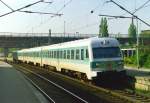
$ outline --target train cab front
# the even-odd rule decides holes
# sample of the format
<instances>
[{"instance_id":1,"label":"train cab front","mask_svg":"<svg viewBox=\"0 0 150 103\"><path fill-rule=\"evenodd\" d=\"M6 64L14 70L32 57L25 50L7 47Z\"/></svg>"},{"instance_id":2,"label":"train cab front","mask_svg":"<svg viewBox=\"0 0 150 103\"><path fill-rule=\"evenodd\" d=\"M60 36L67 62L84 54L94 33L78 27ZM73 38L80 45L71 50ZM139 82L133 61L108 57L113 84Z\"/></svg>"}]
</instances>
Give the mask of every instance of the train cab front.
<instances>
[{"instance_id":1,"label":"train cab front","mask_svg":"<svg viewBox=\"0 0 150 103\"><path fill-rule=\"evenodd\" d=\"M111 75L115 77L115 76L120 75L121 75L125 74L124 65L122 55L119 47L100 47L96 48L93 48L93 60L90 64L91 68L91 70L93 73L93 75L95 71L96 77L103 77L104 75L108 76L112 76Z\"/></svg>"}]
</instances>

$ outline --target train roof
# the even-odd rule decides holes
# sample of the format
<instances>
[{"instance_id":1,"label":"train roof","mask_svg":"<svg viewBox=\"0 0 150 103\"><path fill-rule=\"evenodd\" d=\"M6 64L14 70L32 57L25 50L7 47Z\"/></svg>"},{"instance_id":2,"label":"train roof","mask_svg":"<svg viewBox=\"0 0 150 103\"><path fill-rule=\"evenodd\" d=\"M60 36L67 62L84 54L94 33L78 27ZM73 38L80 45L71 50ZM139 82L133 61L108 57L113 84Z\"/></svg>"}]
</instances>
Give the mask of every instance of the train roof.
<instances>
[{"instance_id":1,"label":"train roof","mask_svg":"<svg viewBox=\"0 0 150 103\"><path fill-rule=\"evenodd\" d=\"M60 48L74 47L85 46L100 47L105 47L110 46L108 47L112 46L111 47L119 46L119 42L114 38L110 38L106 37L108 38L104 37L104 38L93 37L91 38L83 39L71 41L62 43L54 44L46 46L43 46L31 48L27 49L19 50L20 52L24 51L28 52L30 51L34 51L38 50L37 51L42 49L46 50L50 48L55 49L59 47Z\"/></svg>"},{"instance_id":2,"label":"train roof","mask_svg":"<svg viewBox=\"0 0 150 103\"><path fill-rule=\"evenodd\" d=\"M59 44L55 44L47 46L43 46L42 49L47 49L48 47L55 48L60 47L58 48L72 47L85 46L100 47L115 46L119 46L119 42L114 38L102 38L94 37L92 38L84 39L76 40L68 42L60 43Z\"/></svg>"}]
</instances>

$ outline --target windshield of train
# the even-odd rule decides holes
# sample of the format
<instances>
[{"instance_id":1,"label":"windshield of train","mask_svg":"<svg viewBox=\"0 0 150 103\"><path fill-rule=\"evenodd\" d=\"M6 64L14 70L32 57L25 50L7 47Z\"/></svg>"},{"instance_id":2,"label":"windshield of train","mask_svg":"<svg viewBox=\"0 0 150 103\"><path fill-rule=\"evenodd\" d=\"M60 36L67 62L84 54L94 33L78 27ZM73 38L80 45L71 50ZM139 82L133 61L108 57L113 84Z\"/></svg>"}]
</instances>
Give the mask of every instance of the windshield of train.
<instances>
[{"instance_id":1,"label":"windshield of train","mask_svg":"<svg viewBox=\"0 0 150 103\"><path fill-rule=\"evenodd\" d=\"M93 48L93 58L97 59L100 58L108 58L121 57L121 52L119 47L100 47L98 48Z\"/></svg>"}]
</instances>

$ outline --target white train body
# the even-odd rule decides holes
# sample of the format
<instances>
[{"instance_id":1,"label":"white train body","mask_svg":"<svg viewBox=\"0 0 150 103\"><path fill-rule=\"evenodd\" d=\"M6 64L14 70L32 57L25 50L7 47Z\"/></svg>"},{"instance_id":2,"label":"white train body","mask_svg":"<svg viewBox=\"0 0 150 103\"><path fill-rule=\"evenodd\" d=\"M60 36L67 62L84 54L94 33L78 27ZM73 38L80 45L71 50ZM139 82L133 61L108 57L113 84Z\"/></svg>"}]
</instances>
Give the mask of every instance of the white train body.
<instances>
[{"instance_id":1,"label":"white train body","mask_svg":"<svg viewBox=\"0 0 150 103\"><path fill-rule=\"evenodd\" d=\"M116 39L112 38L101 38L96 37L92 38L79 40L63 43L46 46L39 47L21 50L19 51L17 51L18 56L18 60L29 63L30 62L34 63L35 64L39 64L40 66L49 65L55 67L59 71L64 68L64 69L68 70L75 71L82 73L85 73L88 79L90 80L93 78L91 77L96 77L98 72L113 71L123 71L123 60L122 55L120 50L118 41Z\"/></svg>"}]
</instances>

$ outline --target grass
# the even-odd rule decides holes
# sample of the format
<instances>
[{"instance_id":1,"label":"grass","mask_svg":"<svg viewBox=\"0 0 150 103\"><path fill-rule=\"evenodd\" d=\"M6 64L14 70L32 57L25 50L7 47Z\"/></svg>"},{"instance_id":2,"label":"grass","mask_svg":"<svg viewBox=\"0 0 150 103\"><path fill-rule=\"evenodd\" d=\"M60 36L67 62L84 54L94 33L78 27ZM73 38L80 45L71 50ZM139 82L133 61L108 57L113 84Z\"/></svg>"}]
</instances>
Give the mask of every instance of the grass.
<instances>
[{"instance_id":1,"label":"grass","mask_svg":"<svg viewBox=\"0 0 150 103\"><path fill-rule=\"evenodd\" d=\"M147 97L150 97L150 91L146 91L137 89L134 91L139 94L141 94Z\"/></svg>"}]
</instances>

